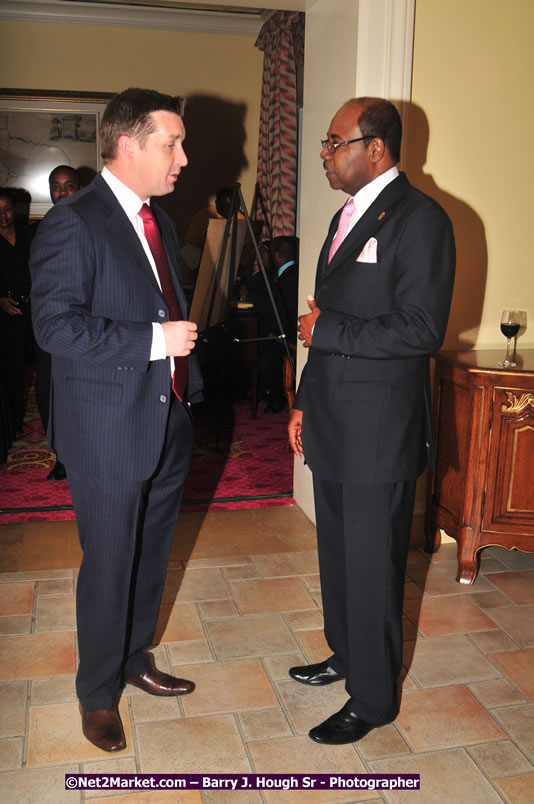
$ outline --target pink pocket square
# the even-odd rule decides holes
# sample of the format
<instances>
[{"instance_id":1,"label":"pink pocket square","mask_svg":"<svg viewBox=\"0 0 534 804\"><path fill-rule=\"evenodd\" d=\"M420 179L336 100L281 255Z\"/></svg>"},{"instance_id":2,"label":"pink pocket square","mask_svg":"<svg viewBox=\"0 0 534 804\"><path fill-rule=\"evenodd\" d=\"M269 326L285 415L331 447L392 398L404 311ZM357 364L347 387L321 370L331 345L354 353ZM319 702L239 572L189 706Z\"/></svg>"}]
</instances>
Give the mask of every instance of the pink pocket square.
<instances>
[{"instance_id":1,"label":"pink pocket square","mask_svg":"<svg viewBox=\"0 0 534 804\"><path fill-rule=\"evenodd\" d=\"M373 236L366 243L357 259L358 262L377 263L377 241Z\"/></svg>"}]
</instances>

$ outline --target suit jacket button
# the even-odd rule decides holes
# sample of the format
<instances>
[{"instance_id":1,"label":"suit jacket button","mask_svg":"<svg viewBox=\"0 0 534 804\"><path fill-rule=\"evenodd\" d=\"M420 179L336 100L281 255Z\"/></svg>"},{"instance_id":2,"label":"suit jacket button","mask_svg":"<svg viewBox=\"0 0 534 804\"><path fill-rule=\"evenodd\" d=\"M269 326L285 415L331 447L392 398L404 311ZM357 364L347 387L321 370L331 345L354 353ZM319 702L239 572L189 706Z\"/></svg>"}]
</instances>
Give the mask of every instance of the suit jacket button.
<instances>
[{"instance_id":1,"label":"suit jacket button","mask_svg":"<svg viewBox=\"0 0 534 804\"><path fill-rule=\"evenodd\" d=\"M116 368L118 368L118 370L123 370L123 368L124 367L120 366Z\"/></svg>"},{"instance_id":2,"label":"suit jacket button","mask_svg":"<svg viewBox=\"0 0 534 804\"><path fill-rule=\"evenodd\" d=\"M158 316L161 318L165 318L166 315L164 310L160 309L159 311L158 309Z\"/></svg>"},{"instance_id":3,"label":"suit jacket button","mask_svg":"<svg viewBox=\"0 0 534 804\"><path fill-rule=\"evenodd\" d=\"M167 401L167 396L163 394L161 394L159 398L162 403L166 403Z\"/></svg>"}]
</instances>

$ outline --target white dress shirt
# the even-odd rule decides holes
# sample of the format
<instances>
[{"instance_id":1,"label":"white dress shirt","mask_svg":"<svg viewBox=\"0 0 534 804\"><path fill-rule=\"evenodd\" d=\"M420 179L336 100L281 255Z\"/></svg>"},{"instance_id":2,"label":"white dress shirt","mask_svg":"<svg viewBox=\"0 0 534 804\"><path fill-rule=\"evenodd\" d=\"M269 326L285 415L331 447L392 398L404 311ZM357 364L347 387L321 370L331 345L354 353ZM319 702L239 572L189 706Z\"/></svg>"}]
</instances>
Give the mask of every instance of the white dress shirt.
<instances>
[{"instance_id":1,"label":"white dress shirt","mask_svg":"<svg viewBox=\"0 0 534 804\"><path fill-rule=\"evenodd\" d=\"M396 165L395 165L361 188L353 197L355 205L355 210L349 222L346 234L347 235L375 200L385 187L395 179L399 175L399 171Z\"/></svg>"},{"instance_id":2,"label":"white dress shirt","mask_svg":"<svg viewBox=\"0 0 534 804\"><path fill-rule=\"evenodd\" d=\"M150 199L141 200L138 195L114 175L108 168L104 167L101 174L104 179L114 194L131 223L138 236L154 274L156 280L161 291L161 285L155 262L144 232L144 223L139 213L144 203L150 204ZM160 323L152 322L153 332L150 360L166 359L166 347L163 329ZM175 369L171 358L171 372Z\"/></svg>"},{"instance_id":3,"label":"white dress shirt","mask_svg":"<svg viewBox=\"0 0 534 804\"><path fill-rule=\"evenodd\" d=\"M386 186L390 183L399 175L399 171L396 165L395 165L361 188L353 197L355 205L355 210L349 222L346 232L345 237L347 237L349 233ZM315 323L312 329L312 337L315 327Z\"/></svg>"}]
</instances>

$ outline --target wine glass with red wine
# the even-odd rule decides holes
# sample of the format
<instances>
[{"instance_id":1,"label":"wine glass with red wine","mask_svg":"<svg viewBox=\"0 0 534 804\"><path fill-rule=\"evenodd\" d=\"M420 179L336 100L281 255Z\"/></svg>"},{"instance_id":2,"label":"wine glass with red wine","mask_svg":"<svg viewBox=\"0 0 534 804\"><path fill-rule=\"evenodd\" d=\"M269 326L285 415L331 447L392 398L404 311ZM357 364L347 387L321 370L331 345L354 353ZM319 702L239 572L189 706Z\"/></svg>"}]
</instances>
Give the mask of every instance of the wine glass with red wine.
<instances>
[{"instance_id":1,"label":"wine glass with red wine","mask_svg":"<svg viewBox=\"0 0 534 804\"><path fill-rule=\"evenodd\" d=\"M513 310L504 310L501 319L501 325L500 323L501 332L507 337L507 349L505 359L498 364L498 365L506 368L518 365L510 358L510 351L512 340L517 334L520 328L520 320L519 311Z\"/></svg>"}]
</instances>

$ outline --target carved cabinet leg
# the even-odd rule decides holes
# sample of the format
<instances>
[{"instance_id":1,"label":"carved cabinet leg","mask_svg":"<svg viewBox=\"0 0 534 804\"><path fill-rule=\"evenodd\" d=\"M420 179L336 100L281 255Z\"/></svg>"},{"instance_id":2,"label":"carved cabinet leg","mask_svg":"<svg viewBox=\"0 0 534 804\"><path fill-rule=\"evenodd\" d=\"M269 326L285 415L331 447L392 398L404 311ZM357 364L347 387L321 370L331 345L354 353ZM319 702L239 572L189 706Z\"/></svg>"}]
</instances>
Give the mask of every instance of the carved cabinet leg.
<instances>
[{"instance_id":1,"label":"carved cabinet leg","mask_svg":"<svg viewBox=\"0 0 534 804\"><path fill-rule=\"evenodd\" d=\"M459 583L468 584L473 584L476 578L478 568L478 564L476 552L476 546L473 540L473 529L469 527L464 527L460 532L458 538L458 572L456 579Z\"/></svg>"}]
</instances>

